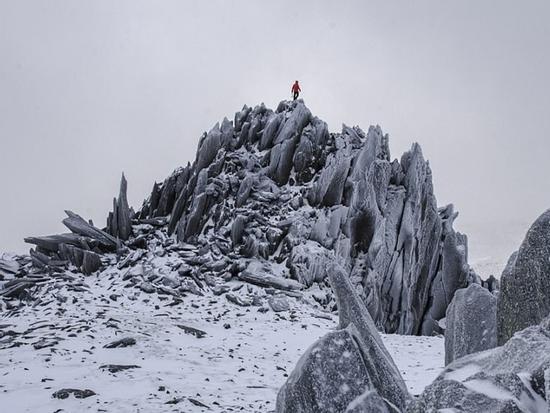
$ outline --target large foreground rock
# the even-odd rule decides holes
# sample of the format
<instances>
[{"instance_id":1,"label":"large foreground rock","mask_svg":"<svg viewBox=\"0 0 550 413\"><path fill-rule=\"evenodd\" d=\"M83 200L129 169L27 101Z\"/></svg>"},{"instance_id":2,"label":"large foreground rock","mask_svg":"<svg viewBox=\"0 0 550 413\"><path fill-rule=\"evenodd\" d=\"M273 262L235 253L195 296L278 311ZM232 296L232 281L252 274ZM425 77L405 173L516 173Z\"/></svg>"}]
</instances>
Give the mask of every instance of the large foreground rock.
<instances>
[{"instance_id":1,"label":"large foreground rock","mask_svg":"<svg viewBox=\"0 0 550 413\"><path fill-rule=\"evenodd\" d=\"M469 413L490 412L510 413L515 412L547 412L549 407L546 400L546 392L548 375L544 376L550 367L550 320L546 319L541 325L533 326L515 334L504 346L469 355L452 362L408 409L408 413L421 413L443 410Z\"/></svg>"},{"instance_id":2,"label":"large foreground rock","mask_svg":"<svg viewBox=\"0 0 550 413\"><path fill-rule=\"evenodd\" d=\"M497 314L498 324L498 344L502 345L516 332L529 326L537 324L550 313L550 209L541 215L530 228L518 252L511 257L501 277Z\"/></svg>"},{"instance_id":3,"label":"large foreground rock","mask_svg":"<svg viewBox=\"0 0 550 413\"><path fill-rule=\"evenodd\" d=\"M469 354L489 349L496 347L496 312L497 300L495 296L486 289L477 284L472 284L468 288L457 290L451 304L447 309L446 318L445 343L445 364L448 364L454 360Z\"/></svg>"},{"instance_id":4,"label":"large foreground rock","mask_svg":"<svg viewBox=\"0 0 550 413\"><path fill-rule=\"evenodd\" d=\"M329 271L330 282L338 302L340 325L338 331L326 335L311 346L301 358L287 381L278 394L276 412L281 413L286 412L321 413L353 411L358 412L364 411L374 412L399 411L405 408L410 396L397 368L386 349L364 304L358 296L351 284L346 273L335 264Z\"/></svg>"}]
</instances>

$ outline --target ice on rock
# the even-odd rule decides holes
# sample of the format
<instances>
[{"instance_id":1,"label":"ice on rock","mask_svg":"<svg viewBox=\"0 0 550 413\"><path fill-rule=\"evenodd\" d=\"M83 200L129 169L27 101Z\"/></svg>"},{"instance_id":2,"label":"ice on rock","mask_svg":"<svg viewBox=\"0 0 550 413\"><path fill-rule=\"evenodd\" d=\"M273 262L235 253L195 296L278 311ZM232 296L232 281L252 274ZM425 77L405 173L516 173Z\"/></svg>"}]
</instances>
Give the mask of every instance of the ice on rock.
<instances>
[{"instance_id":1,"label":"ice on rock","mask_svg":"<svg viewBox=\"0 0 550 413\"><path fill-rule=\"evenodd\" d=\"M506 267L503 272L500 281L500 289L497 312L498 328L498 344L502 345L516 332L529 326L537 324L550 313L550 210L547 210L533 223L520 247L519 251L511 256Z\"/></svg>"},{"instance_id":2,"label":"ice on rock","mask_svg":"<svg viewBox=\"0 0 550 413\"><path fill-rule=\"evenodd\" d=\"M529 327L515 334L505 345L460 358L449 364L433 383L412 403L407 412L413 413L431 411L439 411L444 409L457 410L467 413L486 412L535 412L547 411L546 390L545 372L550 368L550 319L547 318L539 325Z\"/></svg>"},{"instance_id":3,"label":"ice on rock","mask_svg":"<svg viewBox=\"0 0 550 413\"><path fill-rule=\"evenodd\" d=\"M105 230L97 228L72 212L64 222L73 233L26 239L37 246L31 256L40 269L60 268L70 263L89 273L110 260L116 260L121 268L148 260L151 251L165 255L180 245L191 244L200 249L200 254L182 250L180 256L188 265L204 265L210 276L231 277L271 288L298 290L326 280L326 265L332 259L349 272L354 287L381 331L389 333L428 335L442 332L439 324L456 290L478 281L467 265L466 238L453 230L452 224L456 214L451 206L438 209L432 186L431 170L417 143L398 160L390 160L389 139L379 126L371 126L366 134L358 127L343 126L340 133L329 133L327 124L312 114L303 101L282 101L274 112L262 104L252 108L246 106L235 114L234 122L224 119L200 138L195 162L177 169L160 184L155 183L150 195L136 213L127 205L127 180L123 177ZM226 266L211 268L207 262L240 262L228 272ZM165 288L160 279L144 281ZM330 260L324 252L317 248L329 250ZM105 256L116 251L117 257Z\"/></svg>"},{"instance_id":4,"label":"ice on rock","mask_svg":"<svg viewBox=\"0 0 550 413\"><path fill-rule=\"evenodd\" d=\"M468 288L457 290L451 303L447 309L446 318L445 343L445 363L449 364L454 360L469 354L497 347L496 338L496 312L497 300L495 296L486 289L477 284L471 284Z\"/></svg>"},{"instance_id":5,"label":"ice on rock","mask_svg":"<svg viewBox=\"0 0 550 413\"><path fill-rule=\"evenodd\" d=\"M328 271L330 283L337 300L339 316L339 330L326 335L309 348L299 361L287 381L278 393L276 409L277 413L295 412L346 412L377 411L384 412L380 406L392 406L397 411L404 409L411 398L399 371L385 347L370 315L349 281L348 275L337 264L333 264ZM373 393L368 397L364 397L365 390ZM367 410L371 407L380 410Z\"/></svg>"}]
</instances>

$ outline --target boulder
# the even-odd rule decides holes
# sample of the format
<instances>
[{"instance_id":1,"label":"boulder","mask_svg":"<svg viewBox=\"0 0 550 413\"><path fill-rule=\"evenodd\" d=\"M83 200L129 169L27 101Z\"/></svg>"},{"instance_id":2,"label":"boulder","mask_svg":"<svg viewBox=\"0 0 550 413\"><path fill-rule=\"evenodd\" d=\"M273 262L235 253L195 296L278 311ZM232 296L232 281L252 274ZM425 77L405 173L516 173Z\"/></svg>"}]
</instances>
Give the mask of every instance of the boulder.
<instances>
[{"instance_id":1,"label":"boulder","mask_svg":"<svg viewBox=\"0 0 550 413\"><path fill-rule=\"evenodd\" d=\"M268 298L268 303L274 312L278 312L287 311L291 308L287 299L284 295L277 295L272 297Z\"/></svg>"},{"instance_id":2,"label":"boulder","mask_svg":"<svg viewBox=\"0 0 550 413\"><path fill-rule=\"evenodd\" d=\"M350 403L363 394L366 389L372 388L368 370L363 359L361 346L357 341L358 334L352 325L347 328L328 334L312 345L300 359L287 381L278 393L276 412L281 413L299 412L304 413L323 413L344 412Z\"/></svg>"},{"instance_id":3,"label":"boulder","mask_svg":"<svg viewBox=\"0 0 550 413\"><path fill-rule=\"evenodd\" d=\"M529 327L517 333L502 346L460 358L448 365L444 370L407 409L407 413L421 413L435 411L458 411L466 413L489 412L538 412L547 411L548 407L546 400L546 382L545 373L550 367L550 319L546 319L539 325Z\"/></svg>"},{"instance_id":4,"label":"boulder","mask_svg":"<svg viewBox=\"0 0 550 413\"><path fill-rule=\"evenodd\" d=\"M445 364L449 364L454 360L469 354L497 347L496 338L496 312L497 300L495 296L486 289L477 284L471 284L468 288L457 290L453 299L446 312L445 349Z\"/></svg>"},{"instance_id":5,"label":"boulder","mask_svg":"<svg viewBox=\"0 0 550 413\"><path fill-rule=\"evenodd\" d=\"M333 259L333 255L328 254L326 249L322 247L315 241L308 240L304 244L296 245L292 250L288 262L291 276L299 282L309 287L315 282L322 282L326 277L327 268Z\"/></svg>"},{"instance_id":6,"label":"boulder","mask_svg":"<svg viewBox=\"0 0 550 413\"><path fill-rule=\"evenodd\" d=\"M348 276L342 268L335 264L328 271L331 285L337 300L339 319L339 330L326 335L311 346L300 359L287 381L280 390L277 399L276 411L280 413L287 412L310 412L314 413L356 411L377 411L384 412L383 407L392 406L398 411L404 409L410 398L403 379L385 347L370 315L349 281ZM361 405L366 409L370 406L373 410L359 410ZM366 391L375 393L365 396Z\"/></svg>"},{"instance_id":7,"label":"boulder","mask_svg":"<svg viewBox=\"0 0 550 413\"><path fill-rule=\"evenodd\" d=\"M516 332L529 326L537 324L550 313L550 210L546 210L534 223L528 231L526 236L517 253L513 254L502 274L500 282L500 290L497 308L497 320L498 344L503 345Z\"/></svg>"}]
</instances>

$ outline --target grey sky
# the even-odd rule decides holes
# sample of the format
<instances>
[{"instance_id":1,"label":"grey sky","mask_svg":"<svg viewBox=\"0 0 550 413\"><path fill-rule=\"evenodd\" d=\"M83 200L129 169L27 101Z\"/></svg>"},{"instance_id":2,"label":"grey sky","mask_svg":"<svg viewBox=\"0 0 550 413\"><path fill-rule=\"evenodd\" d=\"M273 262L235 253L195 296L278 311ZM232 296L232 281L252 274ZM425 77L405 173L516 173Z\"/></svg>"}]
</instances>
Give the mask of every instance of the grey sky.
<instances>
[{"instance_id":1,"label":"grey sky","mask_svg":"<svg viewBox=\"0 0 550 413\"><path fill-rule=\"evenodd\" d=\"M252 105L263 102L272 107L289 96L292 80L301 80L305 102L315 114L327 121L331 130L339 131L343 122L365 128L376 122L389 134L393 157L398 157L416 139L431 162L439 204L454 202L461 215L457 225L470 235L472 250L489 236L499 239L498 229L519 222L527 224L550 205L550 161L550 53L550 4L546 1L406 1L398 2L332 1L98 1L0 1L0 181L2 192L0 207L0 250L24 251L23 236L60 232L63 209L71 209L103 226L122 171L128 176L130 204L138 207L155 180L161 180L175 168L194 158L199 135L225 116L231 117L245 103ZM480 222L498 223L483 231Z\"/></svg>"}]
</instances>

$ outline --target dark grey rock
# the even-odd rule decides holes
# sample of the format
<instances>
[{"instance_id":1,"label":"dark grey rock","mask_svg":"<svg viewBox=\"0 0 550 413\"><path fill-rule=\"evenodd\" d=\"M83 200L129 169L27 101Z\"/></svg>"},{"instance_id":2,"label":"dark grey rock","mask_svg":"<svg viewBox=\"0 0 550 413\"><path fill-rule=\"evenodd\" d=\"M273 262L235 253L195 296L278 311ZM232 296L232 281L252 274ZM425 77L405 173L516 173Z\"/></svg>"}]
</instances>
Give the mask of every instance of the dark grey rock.
<instances>
[{"instance_id":1,"label":"dark grey rock","mask_svg":"<svg viewBox=\"0 0 550 413\"><path fill-rule=\"evenodd\" d=\"M400 374L384 346L365 305L356 293L350 282L346 273L336 264L328 270L330 282L337 300L340 322L338 331L326 335L311 346L301 358L285 384L279 391L276 408L277 413L290 412L310 412L314 413L354 411L369 411L359 409L360 404L365 408L372 407L372 411L384 412L387 405L395 406L397 412L405 407L410 397ZM374 395L365 397L367 391L372 391Z\"/></svg>"},{"instance_id":2,"label":"dark grey rock","mask_svg":"<svg viewBox=\"0 0 550 413\"><path fill-rule=\"evenodd\" d=\"M241 243L243 238L244 228L246 221L246 217L242 215L238 215L233 222L231 229L231 238L233 246L237 246Z\"/></svg>"},{"instance_id":3,"label":"dark grey rock","mask_svg":"<svg viewBox=\"0 0 550 413\"><path fill-rule=\"evenodd\" d=\"M333 264L329 270L329 280L337 302L339 318L339 328L345 328L350 325L354 326L357 332L357 336L364 350L363 359L368 371L371 387L377 390L382 397L402 410L410 398L408 391L399 371L385 347L373 321L364 303L357 294L344 270L338 264Z\"/></svg>"},{"instance_id":4,"label":"dark grey rock","mask_svg":"<svg viewBox=\"0 0 550 413\"><path fill-rule=\"evenodd\" d=\"M535 412L546 411L547 407L545 387L545 373L550 366L550 320L546 319L539 325L529 327L517 333L502 346L460 358L449 364L433 383L410 405L406 412L415 413L444 410L469 413L480 412Z\"/></svg>"},{"instance_id":5,"label":"dark grey rock","mask_svg":"<svg viewBox=\"0 0 550 413\"><path fill-rule=\"evenodd\" d=\"M304 289L304 285L294 280L275 276L273 275L268 266L267 267L258 265L253 262L246 269L238 275L239 280L243 281L263 287L269 287L288 291Z\"/></svg>"},{"instance_id":6,"label":"dark grey rock","mask_svg":"<svg viewBox=\"0 0 550 413\"><path fill-rule=\"evenodd\" d=\"M172 210L175 200L176 192L177 174L173 174L165 180L160 189L160 194L157 207L154 214L155 217L160 217L167 216Z\"/></svg>"},{"instance_id":7,"label":"dark grey rock","mask_svg":"<svg viewBox=\"0 0 550 413\"><path fill-rule=\"evenodd\" d=\"M98 254L88 251L83 251L83 257L81 269L83 273L88 275L93 273L101 268L102 264L100 256Z\"/></svg>"},{"instance_id":8,"label":"dark grey rock","mask_svg":"<svg viewBox=\"0 0 550 413\"><path fill-rule=\"evenodd\" d=\"M105 345L104 344L104 348L110 348L108 349L115 348L122 348L135 345L137 343L136 342L135 338L129 337L124 337L126 338L119 339Z\"/></svg>"},{"instance_id":9,"label":"dark grey rock","mask_svg":"<svg viewBox=\"0 0 550 413\"><path fill-rule=\"evenodd\" d=\"M96 393L89 389L77 389L65 388L67 389L62 389L55 392L52 395L53 398L62 399L67 399L71 394L78 399L82 399L90 397L96 395Z\"/></svg>"},{"instance_id":10,"label":"dark grey rock","mask_svg":"<svg viewBox=\"0 0 550 413\"><path fill-rule=\"evenodd\" d=\"M181 324L177 324L177 327L181 329L187 334L193 335L194 336L198 338L202 338L206 336L208 334L204 331L188 326L183 325Z\"/></svg>"},{"instance_id":11,"label":"dark grey rock","mask_svg":"<svg viewBox=\"0 0 550 413\"><path fill-rule=\"evenodd\" d=\"M65 211L68 217L63 220L63 224L74 233L97 240L100 244L102 246L108 250L115 250L118 244L116 238L86 222L82 217L70 211Z\"/></svg>"},{"instance_id":12,"label":"dark grey rock","mask_svg":"<svg viewBox=\"0 0 550 413\"><path fill-rule=\"evenodd\" d=\"M245 307L252 306L253 302L252 298L247 297L243 297L243 296L231 293L227 293L225 296L228 301L234 304Z\"/></svg>"},{"instance_id":13,"label":"dark grey rock","mask_svg":"<svg viewBox=\"0 0 550 413\"><path fill-rule=\"evenodd\" d=\"M350 403L344 413L400 413L398 410L388 404L388 402L381 397L375 390L369 390L359 396Z\"/></svg>"},{"instance_id":14,"label":"dark grey rock","mask_svg":"<svg viewBox=\"0 0 550 413\"><path fill-rule=\"evenodd\" d=\"M27 243L33 244L44 250L51 252L58 252L61 244L71 245L77 247L82 247L83 243L92 246L95 241L91 238L82 236L78 234L70 233L65 234L60 234L47 236L35 237L28 237L23 240Z\"/></svg>"},{"instance_id":15,"label":"dark grey rock","mask_svg":"<svg viewBox=\"0 0 550 413\"><path fill-rule=\"evenodd\" d=\"M216 124L210 131L202 137L198 147L197 154L196 167L198 171L210 165L211 162L215 159L216 155L222 144L221 139L221 132L219 128L219 124Z\"/></svg>"},{"instance_id":16,"label":"dark grey rock","mask_svg":"<svg viewBox=\"0 0 550 413\"><path fill-rule=\"evenodd\" d=\"M363 360L360 346L356 341L352 325L348 328L328 334L312 345L300 359L296 367L278 394L276 412L281 413L299 412L304 413L321 413L344 412L349 404L371 386L367 369Z\"/></svg>"},{"instance_id":17,"label":"dark grey rock","mask_svg":"<svg viewBox=\"0 0 550 413\"><path fill-rule=\"evenodd\" d=\"M12 274L16 274L20 271L21 267L19 263L16 261L17 260L0 257L0 272L3 272Z\"/></svg>"},{"instance_id":18,"label":"dark grey rock","mask_svg":"<svg viewBox=\"0 0 550 413\"><path fill-rule=\"evenodd\" d=\"M486 289L477 284L471 284L468 288L457 290L451 304L447 307L445 338L445 363L448 364L454 360L469 354L497 347L496 336L496 312L497 300L495 296Z\"/></svg>"},{"instance_id":19,"label":"dark grey rock","mask_svg":"<svg viewBox=\"0 0 550 413\"><path fill-rule=\"evenodd\" d=\"M307 241L303 244L299 244L292 249L288 262L291 276L302 284L309 287L315 282L320 282L326 278L327 269L334 259L334 255L328 254L327 250L314 241Z\"/></svg>"},{"instance_id":20,"label":"dark grey rock","mask_svg":"<svg viewBox=\"0 0 550 413\"><path fill-rule=\"evenodd\" d=\"M390 161L388 138L379 126L371 126L366 134L358 127L343 126L341 133L329 133L326 123L312 115L302 100L280 103L275 112L262 105L243 109L235 115L235 124L225 119L201 138L194 163L177 169L160 184L154 184L151 194L136 215L127 207L125 178L121 183L121 191L108 220L108 234L71 213L66 223L75 234L28 239L38 247L32 254L33 265L49 271L61 271L68 264L59 261L61 243L98 254L117 251L121 268L144 258L128 254L127 249L152 247L160 242L164 246L154 247L156 256L167 255L178 248L165 235L175 235L179 243L211 246L210 252L199 254L180 251L181 258L189 264L214 272L228 271L211 269L207 262L234 262L246 258L263 268L230 269L231 276L263 287L296 290L326 281L326 257L316 252L313 246L320 245L333 253L335 262L349 270L352 283L380 330L389 333L432 335L442 333L440 322L457 289L482 281L467 265L467 239L452 228L456 215L452 205L438 209L433 189L431 171L417 143L398 160ZM177 292L203 294L196 285L178 287ZM139 247L131 236L126 243L120 242L128 233L130 228L140 240ZM80 250L74 250L74 260L85 259ZM128 227L128 215L135 226ZM332 300L322 300L328 306Z\"/></svg>"},{"instance_id":21,"label":"dark grey rock","mask_svg":"<svg viewBox=\"0 0 550 413\"><path fill-rule=\"evenodd\" d=\"M156 288L152 283L145 281L139 285L140 290L148 294L150 294L156 292Z\"/></svg>"},{"instance_id":22,"label":"dark grey rock","mask_svg":"<svg viewBox=\"0 0 550 413\"><path fill-rule=\"evenodd\" d=\"M514 333L532 325L539 324L550 312L550 209L541 215L530 228L518 252L511 257L500 279L500 290L497 308L498 344L502 346Z\"/></svg>"},{"instance_id":23,"label":"dark grey rock","mask_svg":"<svg viewBox=\"0 0 550 413\"><path fill-rule=\"evenodd\" d=\"M268 299L268 303L271 308L274 312L278 312L287 311L291 308L290 307L288 300L285 296L281 295L278 295L271 297Z\"/></svg>"}]
</instances>

